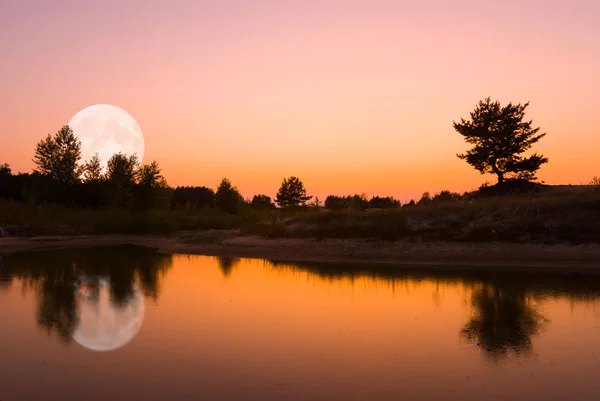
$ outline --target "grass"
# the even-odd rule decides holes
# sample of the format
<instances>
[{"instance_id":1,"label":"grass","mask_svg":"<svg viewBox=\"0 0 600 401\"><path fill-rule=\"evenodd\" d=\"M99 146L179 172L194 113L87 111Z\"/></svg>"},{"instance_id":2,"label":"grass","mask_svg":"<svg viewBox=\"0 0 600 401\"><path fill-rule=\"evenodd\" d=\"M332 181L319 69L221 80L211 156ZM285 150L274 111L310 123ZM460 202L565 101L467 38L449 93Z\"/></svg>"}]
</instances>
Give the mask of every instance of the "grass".
<instances>
[{"instance_id":1,"label":"grass","mask_svg":"<svg viewBox=\"0 0 600 401\"><path fill-rule=\"evenodd\" d=\"M316 213L296 214L278 222L256 224L246 232L270 237L343 238L371 238L383 240L456 241L481 242L490 241L555 243L561 242L585 243L600 242L600 193L590 191L582 194L554 194L522 196L510 196L470 200L451 200L434 204L405 207L397 209L357 211L323 211Z\"/></svg>"},{"instance_id":2,"label":"grass","mask_svg":"<svg viewBox=\"0 0 600 401\"><path fill-rule=\"evenodd\" d=\"M215 210L189 211L178 211L158 210L141 213L133 213L121 210L102 210L74 209L56 205L37 205L9 202L0 202L0 221L12 235L28 236L35 235L113 234L140 234L157 235L172 234L177 232L213 229L231 229L239 227L243 221L243 217L225 214Z\"/></svg>"},{"instance_id":3,"label":"grass","mask_svg":"<svg viewBox=\"0 0 600 401\"><path fill-rule=\"evenodd\" d=\"M292 237L320 239L329 238L342 238L392 240L484 242L488 241L552 243L564 242L579 243L600 243L600 192L591 190L577 193L555 192L505 196L467 200L449 200L423 205L409 206L393 209L359 211L355 210L332 211L321 209L291 212L278 210L272 211L257 211L245 208L238 215L229 215L213 209L191 210L158 210L145 213L134 213L116 210L102 211L66 208L54 205L40 206L6 202L0 202L0 221L11 235L128 234L159 235L179 235L184 242L200 244L220 243L225 237L241 233L271 238ZM205 230L237 230L225 233L216 231L201 232Z\"/></svg>"}]
</instances>

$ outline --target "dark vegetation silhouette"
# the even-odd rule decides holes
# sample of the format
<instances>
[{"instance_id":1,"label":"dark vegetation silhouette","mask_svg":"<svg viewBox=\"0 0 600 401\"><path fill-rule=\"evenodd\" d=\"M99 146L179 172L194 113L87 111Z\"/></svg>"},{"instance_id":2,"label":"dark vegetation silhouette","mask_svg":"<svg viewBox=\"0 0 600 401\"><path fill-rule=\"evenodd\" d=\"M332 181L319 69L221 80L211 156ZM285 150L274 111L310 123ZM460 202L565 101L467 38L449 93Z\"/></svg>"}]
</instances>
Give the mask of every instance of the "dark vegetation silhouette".
<instances>
[{"instance_id":1,"label":"dark vegetation silhouette","mask_svg":"<svg viewBox=\"0 0 600 401\"><path fill-rule=\"evenodd\" d=\"M547 163L548 159L537 153L527 156L521 155L547 134L539 132L540 128L532 128L532 121L525 121L525 111L529 103L502 106L499 102L487 98L480 101L474 111L470 113L470 120L461 119L459 123L453 122L454 129L464 137L465 141L473 146L469 151L456 155L465 161L483 174L490 173L497 175L498 184L502 184L508 179L512 180L531 181L537 180L535 174L542 164Z\"/></svg>"},{"instance_id":2,"label":"dark vegetation silhouette","mask_svg":"<svg viewBox=\"0 0 600 401\"><path fill-rule=\"evenodd\" d=\"M276 196L275 202L281 207L295 207L305 205L313 196L307 196L305 186L296 176L292 176L284 179Z\"/></svg>"},{"instance_id":3,"label":"dark vegetation silhouette","mask_svg":"<svg viewBox=\"0 0 600 401\"><path fill-rule=\"evenodd\" d=\"M199 209L207 207L212 207L214 202L215 194L214 190L203 186L201 187L195 187L188 186L184 187L178 187L173 190L171 200L171 209L185 208L186 209Z\"/></svg>"},{"instance_id":4,"label":"dark vegetation silhouette","mask_svg":"<svg viewBox=\"0 0 600 401\"><path fill-rule=\"evenodd\" d=\"M52 137L49 133L46 138L37 144L33 161L37 165L36 172L48 176L54 180L61 183L74 184L78 179L78 163L81 158L81 143L69 126L64 126Z\"/></svg>"},{"instance_id":5,"label":"dark vegetation silhouette","mask_svg":"<svg viewBox=\"0 0 600 401\"><path fill-rule=\"evenodd\" d=\"M4 262L2 277L5 284L15 279L22 280L26 289L33 290L36 295L36 318L38 326L49 334L55 334L65 341L70 342L79 322L78 310L81 300L77 290L84 285L90 293L99 293L100 284L103 279L109 283L110 301L113 307L118 308L126 306L133 298L136 284L146 297L157 301L160 295L160 281L165 272L172 266L172 257L149 248L125 246L112 249L108 252L101 248L94 249L66 250L54 251L45 253L42 259L38 253L33 253L9 255Z\"/></svg>"},{"instance_id":6,"label":"dark vegetation silhouette","mask_svg":"<svg viewBox=\"0 0 600 401\"><path fill-rule=\"evenodd\" d=\"M325 208L333 210L342 210L347 209L362 210L370 208L373 209L389 209L401 207L401 202L393 197L382 197L376 196L368 200L365 194L355 195L340 196L330 195L327 197L324 204Z\"/></svg>"},{"instance_id":7,"label":"dark vegetation silhouette","mask_svg":"<svg viewBox=\"0 0 600 401\"><path fill-rule=\"evenodd\" d=\"M567 241L579 243L600 241L600 236L593 223L598 217L597 199L600 178L590 184L590 188L598 190L575 194L571 192L554 193L552 187L535 183L535 173L548 159L538 154L523 156L543 135L524 118L528 103L503 106L488 99L479 102L469 121L462 119L453 126L473 147L460 157L483 173L496 173L499 182L494 185L484 184L477 190L461 194L447 190L432 194L426 191L420 198L402 204L396 198L375 196L369 199L363 194L326 196L325 203L309 195L303 182L296 176L284 178L274 200L269 195L259 194L245 200L229 178L223 178L215 190L205 186L169 187L157 162L141 165L136 155L114 154L104 167L97 156L87 161L81 160L81 145L68 125L36 144L34 160L37 168L31 173L14 173L7 164L0 164L0 220L12 235L129 233L144 234L161 234L208 229L238 229L243 233L273 237L358 238L463 241L561 242Z\"/></svg>"},{"instance_id":8,"label":"dark vegetation silhouette","mask_svg":"<svg viewBox=\"0 0 600 401\"><path fill-rule=\"evenodd\" d=\"M216 191L215 196L215 206L224 212L231 214L234 214L238 211L240 207L244 202L242 195L238 191L237 187L233 186L230 180L226 178L223 178Z\"/></svg>"},{"instance_id":9,"label":"dark vegetation silhouette","mask_svg":"<svg viewBox=\"0 0 600 401\"><path fill-rule=\"evenodd\" d=\"M260 195L256 195L252 198L251 205L253 208L261 210L271 210L276 208L275 204L274 204L269 196L262 194L258 194Z\"/></svg>"}]
</instances>

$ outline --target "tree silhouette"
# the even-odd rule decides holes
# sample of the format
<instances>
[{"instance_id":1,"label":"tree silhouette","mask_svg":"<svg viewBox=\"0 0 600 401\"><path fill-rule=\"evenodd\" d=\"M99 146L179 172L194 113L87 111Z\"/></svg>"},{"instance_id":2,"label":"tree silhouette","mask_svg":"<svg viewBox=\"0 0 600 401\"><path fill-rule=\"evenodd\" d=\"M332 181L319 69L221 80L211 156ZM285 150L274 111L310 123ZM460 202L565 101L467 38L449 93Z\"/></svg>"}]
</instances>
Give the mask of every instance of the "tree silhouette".
<instances>
[{"instance_id":1,"label":"tree silhouette","mask_svg":"<svg viewBox=\"0 0 600 401\"><path fill-rule=\"evenodd\" d=\"M464 137L465 141L474 146L465 153L456 155L482 173L491 173L497 175L499 185L507 179L518 179L532 181L536 179L535 174L542 164L547 163L548 159L539 154L535 153L527 157L520 155L528 150L546 134L544 133L538 134L540 128L532 128L532 121L524 121L525 111L530 103L503 106L497 101L492 102L489 97L479 102L474 111L470 113L470 121L461 119L459 123L453 122L454 129Z\"/></svg>"},{"instance_id":2,"label":"tree silhouette","mask_svg":"<svg viewBox=\"0 0 600 401\"><path fill-rule=\"evenodd\" d=\"M35 155L33 160L37 167L36 171L44 175L47 175L58 182L71 184L77 182L79 177L79 171L78 164L81 158L81 144L70 127L66 125L59 130L53 137L49 133L47 137L36 145Z\"/></svg>"},{"instance_id":3,"label":"tree silhouette","mask_svg":"<svg viewBox=\"0 0 600 401\"><path fill-rule=\"evenodd\" d=\"M124 186L130 185L135 183L136 174L139 163L137 156L135 154L128 156L122 153L117 153L110 158L107 165L107 169L106 178L111 182Z\"/></svg>"},{"instance_id":4,"label":"tree silhouette","mask_svg":"<svg viewBox=\"0 0 600 401\"><path fill-rule=\"evenodd\" d=\"M110 158L107 164L106 178L112 194L110 203L114 206L127 209L131 208L134 202L134 189L137 170L139 164L137 155L128 156L122 153L117 153Z\"/></svg>"},{"instance_id":5,"label":"tree silhouette","mask_svg":"<svg viewBox=\"0 0 600 401\"><path fill-rule=\"evenodd\" d=\"M421 197L417 204L421 205L425 205L430 204L432 200L431 196L429 192L424 192Z\"/></svg>"},{"instance_id":6,"label":"tree silhouette","mask_svg":"<svg viewBox=\"0 0 600 401\"><path fill-rule=\"evenodd\" d=\"M102 172L102 168L100 160L97 152L91 159L84 164L82 168L83 172L83 180L86 182L96 182L100 181L103 177Z\"/></svg>"},{"instance_id":7,"label":"tree silhouette","mask_svg":"<svg viewBox=\"0 0 600 401\"><path fill-rule=\"evenodd\" d=\"M313 197L306 195L306 190L303 183L295 176L292 176L284 179L278 192L276 198L276 203L281 207L286 207L303 205Z\"/></svg>"},{"instance_id":8,"label":"tree silhouette","mask_svg":"<svg viewBox=\"0 0 600 401\"><path fill-rule=\"evenodd\" d=\"M199 208L207 206L211 206L214 200L215 194L214 190L206 187L176 187L172 194L171 208L186 207L195 207Z\"/></svg>"},{"instance_id":9,"label":"tree silhouette","mask_svg":"<svg viewBox=\"0 0 600 401\"><path fill-rule=\"evenodd\" d=\"M393 197L383 197L375 196L370 199L368 203L368 208L378 208L383 209L392 208L396 208L401 206L401 202Z\"/></svg>"},{"instance_id":10,"label":"tree silhouette","mask_svg":"<svg viewBox=\"0 0 600 401\"><path fill-rule=\"evenodd\" d=\"M276 208L269 196L261 194L254 196L251 202L251 205L253 208L265 210Z\"/></svg>"},{"instance_id":11,"label":"tree silhouette","mask_svg":"<svg viewBox=\"0 0 600 401\"><path fill-rule=\"evenodd\" d=\"M157 162L153 161L152 163L140 167L137 172L138 184L136 188L135 195L136 200L135 205L136 210L143 211L153 207L158 207L161 193L168 188L166 181L162 175L161 170ZM168 205L170 200L164 202Z\"/></svg>"},{"instance_id":12,"label":"tree silhouette","mask_svg":"<svg viewBox=\"0 0 600 401\"><path fill-rule=\"evenodd\" d=\"M227 213L232 214L236 213L238 207L244 202L243 198L236 188L232 184L230 180L226 178L223 178L216 191L215 196L215 204L218 208Z\"/></svg>"},{"instance_id":13,"label":"tree silhouette","mask_svg":"<svg viewBox=\"0 0 600 401\"><path fill-rule=\"evenodd\" d=\"M143 186L154 188L162 187L166 186L166 182L164 178L161 173L161 170L157 162L153 160L150 164L141 166L137 172L139 184Z\"/></svg>"},{"instance_id":14,"label":"tree silhouette","mask_svg":"<svg viewBox=\"0 0 600 401\"><path fill-rule=\"evenodd\" d=\"M11 176L12 172L11 168L10 168L9 164L5 163L4 164L0 164L0 177L2 177Z\"/></svg>"}]
</instances>

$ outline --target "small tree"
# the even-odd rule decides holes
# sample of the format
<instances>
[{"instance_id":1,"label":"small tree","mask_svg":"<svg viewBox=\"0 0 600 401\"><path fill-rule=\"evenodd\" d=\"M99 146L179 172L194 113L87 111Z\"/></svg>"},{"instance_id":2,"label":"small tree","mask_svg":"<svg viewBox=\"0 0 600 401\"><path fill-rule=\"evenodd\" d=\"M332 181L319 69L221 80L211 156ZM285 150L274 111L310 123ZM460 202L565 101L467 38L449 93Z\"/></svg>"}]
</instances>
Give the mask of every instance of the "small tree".
<instances>
[{"instance_id":1,"label":"small tree","mask_svg":"<svg viewBox=\"0 0 600 401\"><path fill-rule=\"evenodd\" d=\"M317 196L313 201L309 203L309 206L313 208L319 208L323 207L323 202L321 202Z\"/></svg>"},{"instance_id":2,"label":"small tree","mask_svg":"<svg viewBox=\"0 0 600 401\"><path fill-rule=\"evenodd\" d=\"M107 170L106 177L108 181L124 186L128 186L134 184L139 163L137 156L135 154L128 156L122 153L117 153L110 158L107 164Z\"/></svg>"},{"instance_id":3,"label":"small tree","mask_svg":"<svg viewBox=\"0 0 600 401\"><path fill-rule=\"evenodd\" d=\"M154 161L149 164L141 166L137 172L137 176L139 185L148 187L152 188L167 187L166 182L164 177L162 176L160 167L156 161Z\"/></svg>"},{"instance_id":4,"label":"small tree","mask_svg":"<svg viewBox=\"0 0 600 401\"><path fill-rule=\"evenodd\" d=\"M12 172L11 168L10 168L9 164L5 163L4 164L0 164L0 177L7 176L11 176Z\"/></svg>"},{"instance_id":5,"label":"small tree","mask_svg":"<svg viewBox=\"0 0 600 401\"><path fill-rule=\"evenodd\" d=\"M244 202L243 198L236 187L234 187L229 179L223 178L219 185L215 194L215 206L225 212L231 214L235 214L237 211L240 205Z\"/></svg>"},{"instance_id":6,"label":"small tree","mask_svg":"<svg viewBox=\"0 0 600 401\"><path fill-rule=\"evenodd\" d=\"M151 208L155 208L161 206L169 206L171 199L171 194L165 179L161 173L161 169L155 160L149 164L141 166L136 172L138 183L135 192L135 210L140 211L144 211Z\"/></svg>"},{"instance_id":7,"label":"small tree","mask_svg":"<svg viewBox=\"0 0 600 401\"><path fill-rule=\"evenodd\" d=\"M313 197L311 196L307 196L304 184L296 177L292 176L284 179L278 192L275 201L281 207L298 206L303 205Z\"/></svg>"},{"instance_id":8,"label":"small tree","mask_svg":"<svg viewBox=\"0 0 600 401\"><path fill-rule=\"evenodd\" d=\"M134 205L134 191L137 169L139 164L137 155L128 156L121 153L117 153L110 158L107 165L106 179L111 190L112 201L112 205L120 208L124 208L128 209Z\"/></svg>"},{"instance_id":9,"label":"small tree","mask_svg":"<svg viewBox=\"0 0 600 401\"><path fill-rule=\"evenodd\" d=\"M95 154L91 159L84 164L82 168L83 178L84 182L96 182L101 181L103 177L101 165L100 160L98 154Z\"/></svg>"},{"instance_id":10,"label":"small tree","mask_svg":"<svg viewBox=\"0 0 600 401\"><path fill-rule=\"evenodd\" d=\"M53 137L49 133L47 137L36 145L35 155L33 160L37 167L35 171L44 175L46 175L59 182L72 184L78 180L80 173L78 166L81 158L81 144L70 127L66 125L59 130Z\"/></svg>"},{"instance_id":11,"label":"small tree","mask_svg":"<svg viewBox=\"0 0 600 401\"><path fill-rule=\"evenodd\" d=\"M548 159L539 154L535 153L527 157L521 155L546 135L544 133L538 134L540 128L532 128L532 121L524 121L526 109L530 103L503 106L497 101L492 102L489 97L484 100L479 102L474 111L470 113L471 119L467 121L463 119L458 123L453 122L454 129L464 137L465 141L474 146L465 153L457 155L483 174L490 173L497 175L499 184L508 179L519 179L531 181L536 179L535 174L542 164L547 163Z\"/></svg>"},{"instance_id":12,"label":"small tree","mask_svg":"<svg viewBox=\"0 0 600 401\"><path fill-rule=\"evenodd\" d=\"M421 197L417 204L421 205L425 205L431 203L432 198L429 192L424 192Z\"/></svg>"}]
</instances>

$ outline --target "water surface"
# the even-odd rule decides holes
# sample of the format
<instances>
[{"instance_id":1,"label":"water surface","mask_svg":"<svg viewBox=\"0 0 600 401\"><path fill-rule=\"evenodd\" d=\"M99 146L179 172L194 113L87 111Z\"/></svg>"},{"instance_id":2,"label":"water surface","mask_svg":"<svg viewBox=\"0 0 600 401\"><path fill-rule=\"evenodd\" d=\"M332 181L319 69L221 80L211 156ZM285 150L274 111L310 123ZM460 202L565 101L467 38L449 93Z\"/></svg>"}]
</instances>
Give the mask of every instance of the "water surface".
<instances>
[{"instance_id":1,"label":"water surface","mask_svg":"<svg viewBox=\"0 0 600 401\"><path fill-rule=\"evenodd\" d=\"M383 267L308 264L294 265L257 260L161 254L151 249L133 247L115 247L102 249L57 251L5 256L0 271L0 401L54 400L282 400L536 400L559 399L596 400L600 397L600 276L589 275L439 272Z\"/></svg>"}]
</instances>

